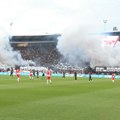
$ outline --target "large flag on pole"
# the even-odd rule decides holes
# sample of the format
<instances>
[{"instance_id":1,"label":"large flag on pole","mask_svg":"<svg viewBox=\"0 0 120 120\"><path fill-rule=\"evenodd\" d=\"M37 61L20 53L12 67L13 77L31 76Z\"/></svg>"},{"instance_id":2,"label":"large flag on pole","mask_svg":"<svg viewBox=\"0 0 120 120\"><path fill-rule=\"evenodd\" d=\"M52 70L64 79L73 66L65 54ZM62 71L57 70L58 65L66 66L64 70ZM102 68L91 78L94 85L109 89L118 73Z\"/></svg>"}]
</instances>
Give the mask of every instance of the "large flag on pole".
<instances>
[{"instance_id":1,"label":"large flag on pole","mask_svg":"<svg viewBox=\"0 0 120 120\"><path fill-rule=\"evenodd\" d=\"M106 45L109 46L114 47L119 41L119 36L105 36L105 38L103 40L103 45L106 46Z\"/></svg>"}]
</instances>

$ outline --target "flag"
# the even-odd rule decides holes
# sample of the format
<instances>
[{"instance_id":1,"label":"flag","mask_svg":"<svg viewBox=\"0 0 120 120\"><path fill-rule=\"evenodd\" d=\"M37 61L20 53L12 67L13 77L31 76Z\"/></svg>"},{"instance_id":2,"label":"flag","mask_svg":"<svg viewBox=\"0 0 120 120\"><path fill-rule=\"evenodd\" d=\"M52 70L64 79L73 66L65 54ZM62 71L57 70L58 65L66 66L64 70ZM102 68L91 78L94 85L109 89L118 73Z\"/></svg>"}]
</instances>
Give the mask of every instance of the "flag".
<instances>
[{"instance_id":1,"label":"flag","mask_svg":"<svg viewBox=\"0 0 120 120\"><path fill-rule=\"evenodd\" d=\"M105 47L106 45L109 46L114 47L117 43L119 40L119 36L107 36L103 39L103 43Z\"/></svg>"}]
</instances>

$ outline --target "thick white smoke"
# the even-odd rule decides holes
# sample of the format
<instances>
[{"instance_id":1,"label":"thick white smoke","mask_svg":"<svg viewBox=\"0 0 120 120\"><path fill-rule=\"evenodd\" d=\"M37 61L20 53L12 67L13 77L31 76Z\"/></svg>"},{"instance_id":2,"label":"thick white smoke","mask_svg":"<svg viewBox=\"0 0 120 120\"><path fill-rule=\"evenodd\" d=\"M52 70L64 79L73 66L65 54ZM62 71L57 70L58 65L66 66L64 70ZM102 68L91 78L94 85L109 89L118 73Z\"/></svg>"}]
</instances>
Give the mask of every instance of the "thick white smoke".
<instances>
[{"instance_id":1,"label":"thick white smoke","mask_svg":"<svg viewBox=\"0 0 120 120\"><path fill-rule=\"evenodd\" d=\"M19 51L13 51L13 49L10 44L9 41L9 36L6 32L0 31L0 65L6 65L11 66L20 65L24 65L28 63L24 60L23 60Z\"/></svg>"},{"instance_id":2,"label":"thick white smoke","mask_svg":"<svg viewBox=\"0 0 120 120\"><path fill-rule=\"evenodd\" d=\"M102 41L101 37L96 34L92 34L96 32L91 29L95 27L85 26L80 26L70 29L63 33L60 39L59 39L57 47L61 54L66 58L67 58L70 63L76 65L80 66L84 66L86 63L90 63L95 66L105 65L110 66L119 66L120 64L120 47L119 45L114 47L106 46L103 47L102 45L103 41Z\"/></svg>"}]
</instances>

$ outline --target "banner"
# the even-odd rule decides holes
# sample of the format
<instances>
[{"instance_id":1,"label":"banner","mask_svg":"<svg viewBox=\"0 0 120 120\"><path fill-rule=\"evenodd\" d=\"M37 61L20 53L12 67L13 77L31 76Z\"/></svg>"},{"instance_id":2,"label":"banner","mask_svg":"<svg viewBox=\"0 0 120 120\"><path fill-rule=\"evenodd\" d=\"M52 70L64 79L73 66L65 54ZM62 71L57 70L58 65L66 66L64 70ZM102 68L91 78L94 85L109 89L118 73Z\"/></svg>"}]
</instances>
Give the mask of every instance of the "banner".
<instances>
[{"instance_id":1,"label":"banner","mask_svg":"<svg viewBox=\"0 0 120 120\"><path fill-rule=\"evenodd\" d=\"M99 74L101 75L92 74L92 77L95 78L111 78L111 75L105 75ZM88 78L89 76L89 74L77 74L77 77L81 77ZM56 74L52 74L52 76L57 77L63 77L63 74L57 73L58 74L54 73ZM29 76L29 72L21 72L21 74L20 72L21 76ZM10 72L0 72L0 75L10 75ZM65 77L74 77L74 74L67 74L66 72ZM116 75L115 78L120 78L120 75ZM42 76L42 73L40 73L39 76ZM15 74L16 73L12 74L15 75ZM35 75L37 76L36 73Z\"/></svg>"}]
</instances>

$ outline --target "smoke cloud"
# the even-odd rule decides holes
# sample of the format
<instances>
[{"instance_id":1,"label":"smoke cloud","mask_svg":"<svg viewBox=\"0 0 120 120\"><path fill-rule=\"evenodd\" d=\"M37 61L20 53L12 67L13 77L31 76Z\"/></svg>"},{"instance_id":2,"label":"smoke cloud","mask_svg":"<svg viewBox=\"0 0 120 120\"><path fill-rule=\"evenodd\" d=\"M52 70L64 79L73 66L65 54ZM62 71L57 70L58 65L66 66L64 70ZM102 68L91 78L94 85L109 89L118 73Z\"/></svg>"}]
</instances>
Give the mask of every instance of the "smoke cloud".
<instances>
[{"instance_id":1,"label":"smoke cloud","mask_svg":"<svg viewBox=\"0 0 120 120\"><path fill-rule=\"evenodd\" d=\"M118 45L114 47L106 46L102 46L103 42L102 37L95 33L98 33L91 28L95 28L95 26L91 26L81 25L80 26L74 27L71 28L73 29L66 30L62 35L58 42L58 43L57 47L60 52L68 62L74 65L76 65L84 67L89 65L89 63L93 66L102 66L100 65L107 66L119 66L120 62L120 57L119 59L120 54L119 49L120 51L120 42L117 43Z\"/></svg>"},{"instance_id":2,"label":"smoke cloud","mask_svg":"<svg viewBox=\"0 0 120 120\"><path fill-rule=\"evenodd\" d=\"M0 31L0 65L14 66L17 65L24 65L28 63L24 60L23 60L19 51L13 51L13 49L10 44L9 41L9 36L7 32Z\"/></svg>"}]
</instances>

